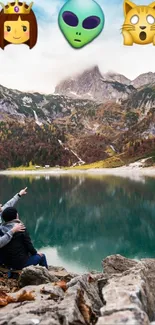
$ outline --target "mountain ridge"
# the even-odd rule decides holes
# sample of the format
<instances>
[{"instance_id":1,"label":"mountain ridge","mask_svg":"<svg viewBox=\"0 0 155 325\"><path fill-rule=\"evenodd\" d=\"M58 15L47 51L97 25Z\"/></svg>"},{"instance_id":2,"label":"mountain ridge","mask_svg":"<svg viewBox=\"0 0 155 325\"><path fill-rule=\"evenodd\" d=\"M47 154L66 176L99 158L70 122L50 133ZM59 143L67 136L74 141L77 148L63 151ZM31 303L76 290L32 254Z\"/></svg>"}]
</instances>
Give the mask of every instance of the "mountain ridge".
<instances>
[{"instance_id":1,"label":"mountain ridge","mask_svg":"<svg viewBox=\"0 0 155 325\"><path fill-rule=\"evenodd\" d=\"M37 165L43 164L48 156L48 163L52 166L59 165L68 166L82 162L91 163L98 160L104 160L118 154L126 152L127 156L131 154L136 156L135 147L135 142L139 141L139 152L144 154L149 151L149 137L155 138L155 119L154 115L155 99L155 90L154 73L143 74L135 79L137 84L140 84L140 88L135 88L125 76L117 74L111 72L104 77L96 65L95 68L87 70L77 77L72 77L67 79L63 94L52 94L48 95L37 93L28 93L10 89L0 85L0 150L3 153L0 158L0 168L11 166L15 167L21 164L32 161ZM14 141L11 137L18 138L20 133L20 142ZM10 149L11 154L7 157L6 146ZM73 92L73 96L69 96L69 91ZM25 137L24 129L28 130ZM64 145L60 146L59 139ZM150 144L151 151L154 143ZM56 90L61 89L60 84ZM20 159L15 158L20 154ZM75 89L79 96L74 93ZM36 138L35 131L38 135ZM67 93L65 89L69 89ZM80 157L79 161L76 157ZM33 141L34 150L32 146Z\"/></svg>"},{"instance_id":2,"label":"mountain ridge","mask_svg":"<svg viewBox=\"0 0 155 325\"><path fill-rule=\"evenodd\" d=\"M85 70L81 73L75 75L69 78L62 80L55 88L55 94L63 95L68 96L74 98L79 98L81 97L86 99L93 98L100 102L104 102L108 99L116 100L128 98L127 97L130 93L139 88L155 82L155 73L151 72L141 74L132 80L121 74L114 72L109 72L102 74L98 66L96 65L91 68ZM101 88L101 90L105 94L98 93L98 88ZM97 91L94 87L94 80L97 85ZM105 87L103 85L104 83L107 84ZM112 88L110 86L113 82ZM87 88L85 87L87 83ZM109 87L108 89L108 85L109 83Z\"/></svg>"}]
</instances>

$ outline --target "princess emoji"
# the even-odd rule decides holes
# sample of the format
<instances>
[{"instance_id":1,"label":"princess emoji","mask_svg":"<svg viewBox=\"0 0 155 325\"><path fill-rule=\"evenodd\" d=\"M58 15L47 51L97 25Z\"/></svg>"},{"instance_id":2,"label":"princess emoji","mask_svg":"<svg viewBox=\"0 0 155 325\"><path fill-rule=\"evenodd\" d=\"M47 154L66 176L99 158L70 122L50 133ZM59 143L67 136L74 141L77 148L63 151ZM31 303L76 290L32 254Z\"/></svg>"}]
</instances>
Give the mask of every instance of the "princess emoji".
<instances>
[{"instance_id":1,"label":"princess emoji","mask_svg":"<svg viewBox=\"0 0 155 325\"><path fill-rule=\"evenodd\" d=\"M0 2L0 4L3 8L0 13L0 48L4 49L6 45L11 44L24 44L28 45L31 50L35 45L37 41L38 34L38 30L37 21L34 13L32 9L33 3L30 3L30 5L28 5L24 2L18 2L18 0L14 1L16 2L12 2L5 5Z\"/></svg>"}]
</instances>

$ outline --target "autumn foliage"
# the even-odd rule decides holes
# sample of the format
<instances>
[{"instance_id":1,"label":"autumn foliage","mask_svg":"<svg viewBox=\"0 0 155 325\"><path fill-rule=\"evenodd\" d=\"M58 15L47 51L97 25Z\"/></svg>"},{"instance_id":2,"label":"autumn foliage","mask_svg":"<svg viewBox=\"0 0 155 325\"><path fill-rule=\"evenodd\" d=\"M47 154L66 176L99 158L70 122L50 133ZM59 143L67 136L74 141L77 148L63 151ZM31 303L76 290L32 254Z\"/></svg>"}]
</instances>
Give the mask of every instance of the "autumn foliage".
<instances>
[{"instance_id":1,"label":"autumn foliage","mask_svg":"<svg viewBox=\"0 0 155 325\"><path fill-rule=\"evenodd\" d=\"M0 122L0 169L5 169L11 167L25 166L29 166L30 161L34 165L39 165L43 166L49 164L51 167L56 165L67 166L70 164L75 162L75 156L67 151L59 144L58 139L65 143L65 136L63 132L59 130L56 126L45 124L43 126L39 126L33 122L29 122L25 124L21 123L17 123L13 121L7 122Z\"/></svg>"}]
</instances>

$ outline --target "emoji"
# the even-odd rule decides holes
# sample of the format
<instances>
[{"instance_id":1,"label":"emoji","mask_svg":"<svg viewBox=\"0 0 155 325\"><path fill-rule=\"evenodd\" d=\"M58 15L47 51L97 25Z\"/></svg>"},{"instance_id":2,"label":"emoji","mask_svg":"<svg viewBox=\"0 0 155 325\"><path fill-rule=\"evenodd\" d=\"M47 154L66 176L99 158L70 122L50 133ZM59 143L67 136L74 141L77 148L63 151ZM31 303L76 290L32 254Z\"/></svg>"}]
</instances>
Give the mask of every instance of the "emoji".
<instances>
[{"instance_id":1,"label":"emoji","mask_svg":"<svg viewBox=\"0 0 155 325\"><path fill-rule=\"evenodd\" d=\"M152 43L155 45L155 1L150 4L146 6L147 5L138 5L138 6L132 2L127 0L124 0L124 13L125 19L124 23L122 27L122 32L124 39L124 45L131 46L135 43L136 44L144 45Z\"/></svg>"},{"instance_id":2,"label":"emoji","mask_svg":"<svg viewBox=\"0 0 155 325\"><path fill-rule=\"evenodd\" d=\"M34 13L31 8L32 8L33 3L32 2L29 6L26 4L21 2L15 1L16 2L8 3L5 7L3 3L0 3L3 9L1 10L0 15L0 48L4 49L5 46L9 44L24 44L28 45L31 50L35 45L37 41L38 31L37 21Z\"/></svg>"},{"instance_id":3,"label":"emoji","mask_svg":"<svg viewBox=\"0 0 155 325\"><path fill-rule=\"evenodd\" d=\"M73 48L81 48L89 43L93 40L100 34L103 29L105 20L104 14L100 6L93 0L68 0L66 4L62 7L59 13L58 22L60 28L63 34L69 43Z\"/></svg>"}]
</instances>

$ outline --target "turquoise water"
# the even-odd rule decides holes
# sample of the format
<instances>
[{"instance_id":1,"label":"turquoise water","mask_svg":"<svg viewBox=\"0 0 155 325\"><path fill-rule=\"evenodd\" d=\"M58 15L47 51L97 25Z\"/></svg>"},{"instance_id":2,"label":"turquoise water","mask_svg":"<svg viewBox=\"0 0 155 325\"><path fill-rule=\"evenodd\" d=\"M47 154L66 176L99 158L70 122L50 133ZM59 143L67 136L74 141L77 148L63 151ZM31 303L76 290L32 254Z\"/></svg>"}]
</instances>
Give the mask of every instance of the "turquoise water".
<instances>
[{"instance_id":1,"label":"turquoise water","mask_svg":"<svg viewBox=\"0 0 155 325\"><path fill-rule=\"evenodd\" d=\"M53 177L45 176L47 177L34 176L19 178L21 177L12 177L0 176L0 203L4 203L14 194L24 187L28 186L28 193L17 205L20 217L24 222L28 229L34 244L38 250L46 253L49 264L63 266L72 271L82 272L88 270L102 270L101 262L107 255L116 254L121 254L127 257L135 258L148 257L155 257L155 179L151 178L139 179L139 181L130 180L123 178L111 176L77 176L71 177L58 175Z\"/></svg>"}]
</instances>

